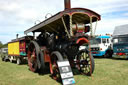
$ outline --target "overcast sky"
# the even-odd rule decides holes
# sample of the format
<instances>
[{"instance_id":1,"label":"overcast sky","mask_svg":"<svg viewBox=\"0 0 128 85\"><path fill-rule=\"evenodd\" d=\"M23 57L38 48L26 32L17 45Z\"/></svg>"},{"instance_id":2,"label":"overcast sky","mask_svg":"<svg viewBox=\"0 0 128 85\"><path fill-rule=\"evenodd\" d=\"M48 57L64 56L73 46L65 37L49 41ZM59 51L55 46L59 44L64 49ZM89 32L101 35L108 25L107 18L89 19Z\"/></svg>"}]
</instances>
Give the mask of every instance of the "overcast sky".
<instances>
[{"instance_id":1,"label":"overcast sky","mask_svg":"<svg viewBox=\"0 0 128 85\"><path fill-rule=\"evenodd\" d=\"M53 15L60 11L63 11L64 9L64 0L0 0L0 41L2 41L2 43L6 43L10 41L11 39L15 39L17 33L19 36L23 36L25 30L33 26L36 20L40 20L41 21L45 19L45 15L48 13L50 13ZM96 32L96 34L103 34L110 33L112 34L115 27L116 26L126 24L128 24L128 0L71 0L72 9L74 7L78 7L87 8L92 10L100 14L101 16L101 21L98 22L98 26Z\"/></svg>"}]
</instances>

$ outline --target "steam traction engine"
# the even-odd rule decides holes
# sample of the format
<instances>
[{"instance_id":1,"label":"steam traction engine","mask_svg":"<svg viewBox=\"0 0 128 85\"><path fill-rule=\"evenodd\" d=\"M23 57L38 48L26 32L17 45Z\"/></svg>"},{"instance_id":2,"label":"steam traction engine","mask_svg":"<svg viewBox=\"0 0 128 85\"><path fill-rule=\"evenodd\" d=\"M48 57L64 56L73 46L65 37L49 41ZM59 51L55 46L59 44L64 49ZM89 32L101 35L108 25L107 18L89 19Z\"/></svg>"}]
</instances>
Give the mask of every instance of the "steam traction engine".
<instances>
[{"instance_id":1,"label":"steam traction engine","mask_svg":"<svg viewBox=\"0 0 128 85\"><path fill-rule=\"evenodd\" d=\"M89 32L92 33L92 23L97 21L100 20L100 15L88 9L82 8L70 8L70 0L65 0L65 10L58 13L53 16L34 26L24 32L26 34L30 32L33 32L33 36L35 36L35 32L41 32L39 36L37 38L30 42L29 46L28 47L28 55L27 53L28 59L28 64L31 71L36 72L36 71L43 72L45 71L46 63L50 64L49 65L51 74L53 78L57 80L60 79L58 65L57 66L57 61L62 61L66 59L70 62L71 67L74 68L78 69L79 72L83 74L90 75L93 73L94 69L94 60L92 55L91 55L89 43L89 39L90 37L85 33ZM81 45L82 46L85 45L84 48L81 49Z\"/></svg>"}]
</instances>

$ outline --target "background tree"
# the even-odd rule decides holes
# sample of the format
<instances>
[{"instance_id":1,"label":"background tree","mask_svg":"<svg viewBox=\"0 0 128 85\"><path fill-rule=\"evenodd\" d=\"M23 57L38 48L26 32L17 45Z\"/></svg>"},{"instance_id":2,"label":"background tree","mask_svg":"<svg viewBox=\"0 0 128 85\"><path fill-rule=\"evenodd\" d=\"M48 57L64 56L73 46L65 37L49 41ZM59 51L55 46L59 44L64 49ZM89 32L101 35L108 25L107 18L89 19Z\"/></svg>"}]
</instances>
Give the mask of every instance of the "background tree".
<instances>
[{"instance_id":1,"label":"background tree","mask_svg":"<svg viewBox=\"0 0 128 85\"><path fill-rule=\"evenodd\" d=\"M0 49L3 45L1 41L0 40Z\"/></svg>"}]
</instances>

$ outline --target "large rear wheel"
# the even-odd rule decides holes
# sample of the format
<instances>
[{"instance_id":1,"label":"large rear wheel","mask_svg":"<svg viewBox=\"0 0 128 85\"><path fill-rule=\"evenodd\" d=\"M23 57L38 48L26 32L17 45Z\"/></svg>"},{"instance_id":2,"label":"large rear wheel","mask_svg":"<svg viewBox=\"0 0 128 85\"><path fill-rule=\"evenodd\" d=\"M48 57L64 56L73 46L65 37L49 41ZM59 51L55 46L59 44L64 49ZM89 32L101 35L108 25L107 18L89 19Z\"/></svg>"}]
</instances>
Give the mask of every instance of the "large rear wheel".
<instances>
[{"instance_id":1,"label":"large rear wheel","mask_svg":"<svg viewBox=\"0 0 128 85\"><path fill-rule=\"evenodd\" d=\"M39 46L36 46L37 43L35 41L31 41L28 47L28 55L27 53L28 59L28 64L29 68L32 72L36 72L38 70L37 57L39 53ZM35 43L36 43L36 44L35 45Z\"/></svg>"},{"instance_id":2,"label":"large rear wheel","mask_svg":"<svg viewBox=\"0 0 128 85\"><path fill-rule=\"evenodd\" d=\"M89 51L85 49L86 50L81 50L79 51L77 56L76 57L77 63L76 61L77 68L82 74L90 76L94 71L94 58L93 57Z\"/></svg>"},{"instance_id":3,"label":"large rear wheel","mask_svg":"<svg viewBox=\"0 0 128 85\"><path fill-rule=\"evenodd\" d=\"M44 60L44 56L42 51L41 51L40 47L36 41L31 41L28 48L28 64L31 71L36 72L37 72L37 71L42 73L44 68L45 68Z\"/></svg>"},{"instance_id":4,"label":"large rear wheel","mask_svg":"<svg viewBox=\"0 0 128 85\"><path fill-rule=\"evenodd\" d=\"M32 48L28 50L28 62L29 68L32 72L36 72L38 67L37 66L37 60L36 55L37 57L36 48L34 47L30 47Z\"/></svg>"}]
</instances>

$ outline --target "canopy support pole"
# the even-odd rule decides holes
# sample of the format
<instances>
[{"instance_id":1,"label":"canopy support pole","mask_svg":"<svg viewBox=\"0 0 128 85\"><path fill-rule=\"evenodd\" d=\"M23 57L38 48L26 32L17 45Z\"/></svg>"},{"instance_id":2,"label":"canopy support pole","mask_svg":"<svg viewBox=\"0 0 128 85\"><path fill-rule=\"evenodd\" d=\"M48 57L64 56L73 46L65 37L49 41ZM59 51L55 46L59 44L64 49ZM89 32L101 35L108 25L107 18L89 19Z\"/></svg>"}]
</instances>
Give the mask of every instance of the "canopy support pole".
<instances>
[{"instance_id":1,"label":"canopy support pole","mask_svg":"<svg viewBox=\"0 0 128 85\"><path fill-rule=\"evenodd\" d=\"M65 29L66 34L67 33L69 39L70 37L70 35L67 28L65 23L63 17L61 18Z\"/></svg>"},{"instance_id":2,"label":"canopy support pole","mask_svg":"<svg viewBox=\"0 0 128 85\"><path fill-rule=\"evenodd\" d=\"M35 40L35 32L33 32L33 36Z\"/></svg>"},{"instance_id":3,"label":"canopy support pole","mask_svg":"<svg viewBox=\"0 0 128 85\"><path fill-rule=\"evenodd\" d=\"M97 19L94 31L94 36L96 32L97 24L98 20Z\"/></svg>"},{"instance_id":4,"label":"canopy support pole","mask_svg":"<svg viewBox=\"0 0 128 85\"><path fill-rule=\"evenodd\" d=\"M92 25L92 17L90 17L90 29L91 27L90 32L91 30L90 35L91 36L93 36L93 32Z\"/></svg>"},{"instance_id":5,"label":"canopy support pole","mask_svg":"<svg viewBox=\"0 0 128 85\"><path fill-rule=\"evenodd\" d=\"M73 36L72 25L72 14L70 17L70 23L69 21L70 25L70 35Z\"/></svg>"}]
</instances>

